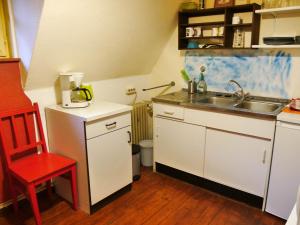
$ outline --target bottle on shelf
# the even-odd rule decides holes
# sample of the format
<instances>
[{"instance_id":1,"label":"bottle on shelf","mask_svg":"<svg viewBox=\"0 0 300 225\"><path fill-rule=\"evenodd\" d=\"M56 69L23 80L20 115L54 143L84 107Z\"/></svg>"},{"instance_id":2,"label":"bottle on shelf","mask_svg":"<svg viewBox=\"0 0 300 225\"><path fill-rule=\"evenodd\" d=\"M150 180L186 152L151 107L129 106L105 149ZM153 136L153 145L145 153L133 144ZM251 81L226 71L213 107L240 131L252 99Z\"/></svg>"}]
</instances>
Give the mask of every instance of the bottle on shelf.
<instances>
[{"instance_id":1,"label":"bottle on shelf","mask_svg":"<svg viewBox=\"0 0 300 225\"><path fill-rule=\"evenodd\" d=\"M205 7L205 1L203 0L199 0L199 10L206 8Z\"/></svg>"},{"instance_id":2,"label":"bottle on shelf","mask_svg":"<svg viewBox=\"0 0 300 225\"><path fill-rule=\"evenodd\" d=\"M205 94L207 91L207 86L206 82L204 78L205 66L201 66L200 69L200 79L198 85L198 92L201 94Z\"/></svg>"},{"instance_id":3,"label":"bottle on shelf","mask_svg":"<svg viewBox=\"0 0 300 225\"><path fill-rule=\"evenodd\" d=\"M233 43L232 47L235 48L243 48L244 46L244 39L245 33L239 28L235 28L234 34Z\"/></svg>"}]
</instances>

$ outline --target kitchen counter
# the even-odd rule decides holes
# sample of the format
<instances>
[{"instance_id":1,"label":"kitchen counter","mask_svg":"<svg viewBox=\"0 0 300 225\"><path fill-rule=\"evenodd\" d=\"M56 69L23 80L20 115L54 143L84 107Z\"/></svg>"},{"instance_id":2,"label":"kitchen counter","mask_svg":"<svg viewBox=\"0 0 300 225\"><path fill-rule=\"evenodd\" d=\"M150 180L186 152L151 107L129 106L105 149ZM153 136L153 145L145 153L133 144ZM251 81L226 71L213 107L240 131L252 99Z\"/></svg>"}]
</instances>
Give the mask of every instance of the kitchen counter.
<instances>
[{"instance_id":1,"label":"kitchen counter","mask_svg":"<svg viewBox=\"0 0 300 225\"><path fill-rule=\"evenodd\" d=\"M215 97L219 97L225 99L233 99L232 94L219 92L207 92L207 94L188 94L184 88L183 90L165 95L159 96L152 98L153 102L158 102L182 106L188 108L200 109L204 110L221 112L226 113L232 113L240 115L245 115L263 118L276 119L276 116L281 112L285 105L289 103L289 100L285 99L271 98L256 96L248 96L245 101L265 102L270 103L278 104L279 107L275 110L271 112L262 112L241 108L234 107L233 104L224 106L225 105L220 105L202 102L200 102L206 98Z\"/></svg>"},{"instance_id":2,"label":"kitchen counter","mask_svg":"<svg viewBox=\"0 0 300 225\"><path fill-rule=\"evenodd\" d=\"M64 108L60 105L56 105L48 106L47 108L76 116L82 119L83 121L88 122L95 120L100 119L114 115L130 111L132 108L131 106L115 103L103 101L97 101L90 103L89 107L83 108Z\"/></svg>"}]
</instances>

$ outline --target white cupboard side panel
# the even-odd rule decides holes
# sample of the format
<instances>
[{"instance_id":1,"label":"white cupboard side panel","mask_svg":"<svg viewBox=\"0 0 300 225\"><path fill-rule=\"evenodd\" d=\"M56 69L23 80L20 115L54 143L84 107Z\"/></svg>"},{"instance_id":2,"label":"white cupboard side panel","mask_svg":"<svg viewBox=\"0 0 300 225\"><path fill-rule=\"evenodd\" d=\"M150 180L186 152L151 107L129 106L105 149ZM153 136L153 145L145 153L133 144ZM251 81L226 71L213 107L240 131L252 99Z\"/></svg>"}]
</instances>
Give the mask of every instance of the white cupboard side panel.
<instances>
[{"instance_id":1,"label":"white cupboard side panel","mask_svg":"<svg viewBox=\"0 0 300 225\"><path fill-rule=\"evenodd\" d=\"M204 148L205 144L205 127L183 123L181 122L165 119L159 118L155 118L155 151L155 161L174 168L202 177L203 175Z\"/></svg>"},{"instance_id":2,"label":"white cupboard side panel","mask_svg":"<svg viewBox=\"0 0 300 225\"><path fill-rule=\"evenodd\" d=\"M128 131L132 132L131 131L131 126L112 132L87 140L88 157L89 179L90 183L91 203L93 205L99 201L119 190L132 182L132 163L131 144L128 143L129 139Z\"/></svg>"},{"instance_id":3,"label":"white cupboard side panel","mask_svg":"<svg viewBox=\"0 0 300 225\"><path fill-rule=\"evenodd\" d=\"M71 158L77 161L76 165L77 169L77 181L79 204L79 208L87 213L90 213L89 192L88 180L87 171L86 152L85 145L84 122L79 118L75 116L47 108L45 109L46 115L47 128L49 151L55 153ZM71 202L72 202L71 188L70 181L64 178L58 177L54 179L57 194Z\"/></svg>"},{"instance_id":4,"label":"white cupboard side panel","mask_svg":"<svg viewBox=\"0 0 300 225\"><path fill-rule=\"evenodd\" d=\"M270 163L270 155L272 146L271 141L238 134L211 129L207 129L206 142L205 160L204 177L208 179L255 195L263 197L265 193L265 186L267 178L267 175Z\"/></svg>"},{"instance_id":5,"label":"white cupboard side panel","mask_svg":"<svg viewBox=\"0 0 300 225\"><path fill-rule=\"evenodd\" d=\"M300 130L297 125L291 125L297 127L298 129L288 128L280 126L277 126L274 145L272 165L271 169L266 211L271 213L282 218L287 219L289 215L292 210L294 205L297 198L297 193L300 182L300 150L298 146L300 146Z\"/></svg>"}]
</instances>

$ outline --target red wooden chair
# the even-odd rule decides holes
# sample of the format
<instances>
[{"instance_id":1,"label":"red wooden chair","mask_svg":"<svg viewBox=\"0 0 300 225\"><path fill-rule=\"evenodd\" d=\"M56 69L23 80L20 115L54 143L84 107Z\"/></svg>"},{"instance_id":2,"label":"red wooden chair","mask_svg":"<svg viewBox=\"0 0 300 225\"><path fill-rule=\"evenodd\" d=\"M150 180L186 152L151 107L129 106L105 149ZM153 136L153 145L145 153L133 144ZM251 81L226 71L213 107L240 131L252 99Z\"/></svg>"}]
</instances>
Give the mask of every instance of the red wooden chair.
<instances>
[{"instance_id":1,"label":"red wooden chair","mask_svg":"<svg viewBox=\"0 0 300 225\"><path fill-rule=\"evenodd\" d=\"M5 164L5 169L7 173L9 186L13 199L13 204L16 211L18 210L17 199L18 192L27 193L29 199L34 213L36 224L41 225L41 220L35 189L35 187L40 184L46 182L49 194L51 190L51 178L62 175L66 177L70 178L72 190L73 206L75 210L78 208L78 204L76 176L76 161L59 155L48 152L45 141L40 115L37 103L34 103L33 106L11 111L0 112L0 139L2 146ZM26 141L21 141L21 137L23 137L25 132ZM20 127L23 127L24 133L21 134Z\"/></svg>"}]
</instances>

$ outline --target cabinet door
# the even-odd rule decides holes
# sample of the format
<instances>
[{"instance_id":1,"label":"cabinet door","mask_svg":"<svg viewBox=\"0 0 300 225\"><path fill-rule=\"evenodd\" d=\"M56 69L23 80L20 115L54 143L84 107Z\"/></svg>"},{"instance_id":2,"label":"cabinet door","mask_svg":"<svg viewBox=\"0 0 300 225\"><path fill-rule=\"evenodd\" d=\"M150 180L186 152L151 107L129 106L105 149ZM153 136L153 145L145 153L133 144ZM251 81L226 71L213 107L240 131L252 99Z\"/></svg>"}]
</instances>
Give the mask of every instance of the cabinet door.
<instances>
[{"instance_id":1,"label":"cabinet door","mask_svg":"<svg viewBox=\"0 0 300 225\"><path fill-rule=\"evenodd\" d=\"M257 138L240 134L232 133L211 129L207 129L205 156L205 162L204 177L217 182L255 195L263 197L265 192L265 187L268 170L270 163L271 141L264 139Z\"/></svg>"},{"instance_id":2,"label":"cabinet door","mask_svg":"<svg viewBox=\"0 0 300 225\"><path fill-rule=\"evenodd\" d=\"M155 118L155 126L154 145L155 151L154 153L155 161L168 166L193 174L199 176L203 176L204 145L205 141L205 127L183 123L183 122L174 121L166 119L159 118Z\"/></svg>"},{"instance_id":3,"label":"cabinet door","mask_svg":"<svg viewBox=\"0 0 300 225\"><path fill-rule=\"evenodd\" d=\"M129 142L129 133L131 130L131 126L130 126L93 138L87 140L88 169L89 177L91 200L91 205L93 205L99 201L119 190L132 182L132 160L131 145Z\"/></svg>"}]
</instances>

